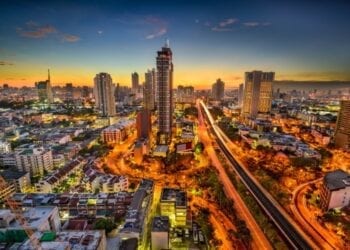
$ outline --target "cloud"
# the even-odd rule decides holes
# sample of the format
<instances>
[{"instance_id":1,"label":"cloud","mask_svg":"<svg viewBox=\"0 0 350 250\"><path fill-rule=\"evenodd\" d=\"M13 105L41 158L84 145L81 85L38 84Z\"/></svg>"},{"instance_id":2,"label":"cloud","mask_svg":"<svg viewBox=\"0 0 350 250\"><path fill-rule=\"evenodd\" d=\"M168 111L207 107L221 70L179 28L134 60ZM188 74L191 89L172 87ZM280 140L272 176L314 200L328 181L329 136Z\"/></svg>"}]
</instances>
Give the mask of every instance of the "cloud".
<instances>
[{"instance_id":1,"label":"cloud","mask_svg":"<svg viewBox=\"0 0 350 250\"><path fill-rule=\"evenodd\" d=\"M224 28L216 27L212 27L211 30L217 32L228 32L233 30L230 28Z\"/></svg>"},{"instance_id":2,"label":"cloud","mask_svg":"<svg viewBox=\"0 0 350 250\"><path fill-rule=\"evenodd\" d=\"M195 19L195 23L199 23L199 20L197 19Z\"/></svg>"},{"instance_id":3,"label":"cloud","mask_svg":"<svg viewBox=\"0 0 350 250\"><path fill-rule=\"evenodd\" d=\"M271 23L269 22L261 22L263 23L257 22L246 22L242 24L247 27L267 26L271 25Z\"/></svg>"},{"instance_id":4,"label":"cloud","mask_svg":"<svg viewBox=\"0 0 350 250\"><path fill-rule=\"evenodd\" d=\"M148 40L163 36L163 35L167 33L167 23L162 19L152 16L148 16L144 18L144 22L147 26L151 26L153 29L153 31L146 35L145 38L146 39Z\"/></svg>"},{"instance_id":5,"label":"cloud","mask_svg":"<svg viewBox=\"0 0 350 250\"><path fill-rule=\"evenodd\" d=\"M256 22L245 22L243 25L247 27L256 27L260 25L260 23Z\"/></svg>"},{"instance_id":6,"label":"cloud","mask_svg":"<svg viewBox=\"0 0 350 250\"><path fill-rule=\"evenodd\" d=\"M224 20L219 23L219 27L223 27L221 28L228 26L237 22L238 20L233 18L229 18L229 19Z\"/></svg>"},{"instance_id":7,"label":"cloud","mask_svg":"<svg viewBox=\"0 0 350 250\"><path fill-rule=\"evenodd\" d=\"M161 29L157 31L154 33L150 34L145 37L147 39L155 39L153 38L159 37L167 33L167 29L165 28L161 28Z\"/></svg>"},{"instance_id":8,"label":"cloud","mask_svg":"<svg viewBox=\"0 0 350 250\"><path fill-rule=\"evenodd\" d=\"M63 36L62 41L65 42L69 42L71 43L76 42L80 40L80 37L74 35L66 34L64 35Z\"/></svg>"},{"instance_id":9,"label":"cloud","mask_svg":"<svg viewBox=\"0 0 350 250\"><path fill-rule=\"evenodd\" d=\"M98 30L97 32L99 35L103 34L103 31L102 30Z\"/></svg>"},{"instance_id":10,"label":"cloud","mask_svg":"<svg viewBox=\"0 0 350 250\"><path fill-rule=\"evenodd\" d=\"M10 66L14 65L14 63L6 61L0 61L0 66Z\"/></svg>"},{"instance_id":11,"label":"cloud","mask_svg":"<svg viewBox=\"0 0 350 250\"><path fill-rule=\"evenodd\" d=\"M215 32L225 32L232 31L232 25L238 22L238 19L234 18L228 18L218 23L217 25L213 26L208 22L205 23L205 26L210 27L211 27L211 30Z\"/></svg>"},{"instance_id":12,"label":"cloud","mask_svg":"<svg viewBox=\"0 0 350 250\"><path fill-rule=\"evenodd\" d=\"M17 28L17 31L21 36L31 38L35 38L35 39L47 37L50 34L55 33L57 32L56 28L50 25L40 26L37 24L31 21L30 21L26 23L26 27L24 28Z\"/></svg>"},{"instance_id":13,"label":"cloud","mask_svg":"<svg viewBox=\"0 0 350 250\"><path fill-rule=\"evenodd\" d=\"M38 23L31 20L27 22L26 22L24 27L21 27L17 28L17 33L21 36L28 38L39 39L48 37L49 35L56 34L55 38L57 39L62 38L63 43L64 42L76 42L80 40L80 37L76 36L77 35L66 34L56 29L54 26L50 25L41 25Z\"/></svg>"}]
</instances>

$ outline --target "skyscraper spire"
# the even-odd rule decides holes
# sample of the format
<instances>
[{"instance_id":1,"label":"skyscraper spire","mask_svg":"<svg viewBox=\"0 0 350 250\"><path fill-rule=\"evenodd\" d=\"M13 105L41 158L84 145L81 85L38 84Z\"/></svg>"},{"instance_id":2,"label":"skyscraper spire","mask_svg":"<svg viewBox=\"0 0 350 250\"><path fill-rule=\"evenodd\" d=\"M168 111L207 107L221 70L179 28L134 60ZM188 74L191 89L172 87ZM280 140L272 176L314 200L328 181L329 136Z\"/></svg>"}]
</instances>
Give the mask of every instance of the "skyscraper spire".
<instances>
[{"instance_id":1,"label":"skyscraper spire","mask_svg":"<svg viewBox=\"0 0 350 250\"><path fill-rule=\"evenodd\" d=\"M170 43L169 39L166 39L165 46L166 48L170 48Z\"/></svg>"},{"instance_id":2,"label":"skyscraper spire","mask_svg":"<svg viewBox=\"0 0 350 250\"><path fill-rule=\"evenodd\" d=\"M50 83L50 69L48 69L48 80Z\"/></svg>"}]
</instances>

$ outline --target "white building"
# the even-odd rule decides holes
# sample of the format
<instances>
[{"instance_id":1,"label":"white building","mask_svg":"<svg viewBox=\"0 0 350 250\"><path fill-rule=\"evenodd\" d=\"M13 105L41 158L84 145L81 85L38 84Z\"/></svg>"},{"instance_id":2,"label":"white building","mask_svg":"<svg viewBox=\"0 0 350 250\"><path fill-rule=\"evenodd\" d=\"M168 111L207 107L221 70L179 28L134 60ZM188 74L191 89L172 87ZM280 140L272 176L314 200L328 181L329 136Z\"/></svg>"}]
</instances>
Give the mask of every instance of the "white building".
<instances>
[{"instance_id":1,"label":"white building","mask_svg":"<svg viewBox=\"0 0 350 250\"><path fill-rule=\"evenodd\" d=\"M335 208L341 208L350 205L350 174L345 172L342 170L337 170L326 175L323 180L323 183L320 194L321 194L321 205L323 209L327 211L327 210Z\"/></svg>"},{"instance_id":2,"label":"white building","mask_svg":"<svg viewBox=\"0 0 350 250\"><path fill-rule=\"evenodd\" d=\"M96 108L101 111L102 115L105 116L114 116L116 113L115 101L114 92L115 88L113 84L111 76L107 73L100 73L95 76L94 81L94 92Z\"/></svg>"},{"instance_id":3,"label":"white building","mask_svg":"<svg viewBox=\"0 0 350 250\"><path fill-rule=\"evenodd\" d=\"M87 167L84 171L85 177L85 181L89 190L90 188L92 192L96 192L98 189L100 192L107 193L112 193L126 191L128 190L129 186L128 178L125 176L119 176L108 174L107 174L100 172L92 167L88 168Z\"/></svg>"},{"instance_id":4,"label":"white building","mask_svg":"<svg viewBox=\"0 0 350 250\"><path fill-rule=\"evenodd\" d=\"M45 149L42 147L35 147L33 144L28 147L16 149L15 154L16 166L19 171L29 172L31 176L43 175L45 170L49 172L53 169L53 162L52 151Z\"/></svg>"},{"instance_id":5,"label":"white building","mask_svg":"<svg viewBox=\"0 0 350 250\"><path fill-rule=\"evenodd\" d=\"M61 226L59 217L58 208L56 207L36 207L34 208L27 208L22 211L22 215L26 220L28 227L34 231L38 231L42 232L47 231L59 231ZM22 226L15 218L15 216L10 210L6 209L0 209L0 231L15 230L21 230Z\"/></svg>"},{"instance_id":6,"label":"white building","mask_svg":"<svg viewBox=\"0 0 350 250\"><path fill-rule=\"evenodd\" d=\"M10 143L6 141L1 141L0 139L0 154L10 153L11 151L11 147Z\"/></svg>"},{"instance_id":7,"label":"white building","mask_svg":"<svg viewBox=\"0 0 350 250\"><path fill-rule=\"evenodd\" d=\"M169 218L166 216L155 216L152 223L151 238L151 249L154 250L169 249L169 231L170 225Z\"/></svg>"}]
</instances>

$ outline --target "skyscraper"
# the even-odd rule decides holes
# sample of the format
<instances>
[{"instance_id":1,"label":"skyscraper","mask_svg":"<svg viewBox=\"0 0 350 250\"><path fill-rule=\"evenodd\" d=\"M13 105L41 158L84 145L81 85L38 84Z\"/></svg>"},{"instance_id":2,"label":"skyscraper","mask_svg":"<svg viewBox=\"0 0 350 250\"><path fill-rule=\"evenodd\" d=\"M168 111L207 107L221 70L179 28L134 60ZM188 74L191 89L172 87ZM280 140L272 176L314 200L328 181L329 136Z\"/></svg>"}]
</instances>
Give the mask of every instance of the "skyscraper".
<instances>
[{"instance_id":1,"label":"skyscraper","mask_svg":"<svg viewBox=\"0 0 350 250\"><path fill-rule=\"evenodd\" d=\"M53 102L53 96L51 84L50 77L50 70L48 70L48 79L44 81L40 81L35 83L35 85L37 89L38 95L40 102L54 103Z\"/></svg>"},{"instance_id":2,"label":"skyscraper","mask_svg":"<svg viewBox=\"0 0 350 250\"><path fill-rule=\"evenodd\" d=\"M148 110L154 110L154 87L154 78L153 80L154 75L152 71L150 70L148 70L145 74L145 80L143 88L143 96L144 108Z\"/></svg>"},{"instance_id":3,"label":"skyscraper","mask_svg":"<svg viewBox=\"0 0 350 250\"><path fill-rule=\"evenodd\" d=\"M275 74L274 72L251 71L253 72L245 72L245 84L244 89L243 102L242 115L245 117L249 117L254 118L260 113L269 113L271 109L272 95L272 84L274 80Z\"/></svg>"},{"instance_id":4,"label":"skyscraper","mask_svg":"<svg viewBox=\"0 0 350 250\"><path fill-rule=\"evenodd\" d=\"M115 104L114 89L115 88L112 82L112 80L111 76L107 73L100 73L95 76L94 81L94 88L95 104L97 109L101 111L103 116L114 116L116 112Z\"/></svg>"},{"instance_id":5,"label":"skyscraper","mask_svg":"<svg viewBox=\"0 0 350 250\"><path fill-rule=\"evenodd\" d=\"M73 85L72 83L66 83L65 90L65 97L66 101L70 101L73 100L74 92L73 94L74 90Z\"/></svg>"},{"instance_id":6,"label":"skyscraper","mask_svg":"<svg viewBox=\"0 0 350 250\"><path fill-rule=\"evenodd\" d=\"M244 90L244 85L243 83L239 85L238 94L238 106L242 106L243 102Z\"/></svg>"},{"instance_id":7,"label":"skyscraper","mask_svg":"<svg viewBox=\"0 0 350 250\"><path fill-rule=\"evenodd\" d=\"M158 113L158 144L167 144L171 141L172 128L173 98L173 73L172 52L167 42L166 45L159 51L157 53L156 63L157 67L157 105Z\"/></svg>"},{"instance_id":8,"label":"skyscraper","mask_svg":"<svg viewBox=\"0 0 350 250\"><path fill-rule=\"evenodd\" d=\"M350 100L342 100L340 103L340 108L337 119L335 134L334 138L335 140L335 145L340 148L342 148L346 150L350 150Z\"/></svg>"},{"instance_id":9,"label":"skyscraper","mask_svg":"<svg viewBox=\"0 0 350 250\"><path fill-rule=\"evenodd\" d=\"M132 85L132 89L134 93L138 92L139 86L139 76L137 72L135 72L131 74Z\"/></svg>"},{"instance_id":10,"label":"skyscraper","mask_svg":"<svg viewBox=\"0 0 350 250\"><path fill-rule=\"evenodd\" d=\"M224 96L224 91L225 83L219 78L212 86L212 98L217 101L223 100Z\"/></svg>"},{"instance_id":11,"label":"skyscraper","mask_svg":"<svg viewBox=\"0 0 350 250\"><path fill-rule=\"evenodd\" d=\"M157 107L157 97L156 99L157 95L157 76L155 68L153 68L152 71L153 88L154 106L155 110Z\"/></svg>"}]
</instances>

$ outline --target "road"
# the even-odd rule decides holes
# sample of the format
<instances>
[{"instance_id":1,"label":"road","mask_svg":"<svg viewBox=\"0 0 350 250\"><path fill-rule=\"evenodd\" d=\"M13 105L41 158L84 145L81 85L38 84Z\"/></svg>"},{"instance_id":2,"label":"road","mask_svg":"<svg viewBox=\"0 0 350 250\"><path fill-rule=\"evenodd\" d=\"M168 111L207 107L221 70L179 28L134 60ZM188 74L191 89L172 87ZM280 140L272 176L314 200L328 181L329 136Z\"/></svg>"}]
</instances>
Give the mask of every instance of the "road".
<instances>
[{"instance_id":1,"label":"road","mask_svg":"<svg viewBox=\"0 0 350 250\"><path fill-rule=\"evenodd\" d=\"M331 232L318 223L316 219L314 214L306 207L305 195L309 186L313 183L316 183L322 180L324 178L320 178L303 184L297 187L293 192L293 201L290 207L292 212L294 216L302 227L312 236L314 240L316 240L323 249L340 249L343 247L339 243L339 238Z\"/></svg>"},{"instance_id":2,"label":"road","mask_svg":"<svg viewBox=\"0 0 350 250\"><path fill-rule=\"evenodd\" d=\"M235 249L233 242L230 239L229 231L232 230L236 231L235 227L228 217L223 213L214 205L206 200L202 198L197 196L193 196L193 199L191 203L200 207L204 207L209 209L210 213L210 215L209 219L213 226L215 234L216 234L216 238L222 240L222 245L218 248L223 250L230 249ZM194 206L192 209L192 211L196 209Z\"/></svg>"},{"instance_id":3,"label":"road","mask_svg":"<svg viewBox=\"0 0 350 250\"><path fill-rule=\"evenodd\" d=\"M205 112L211 127L217 137L217 141L221 149L244 184L265 212L274 223L279 230L292 247L296 249L317 249L319 248L302 230L289 216L283 209L263 187L258 182L249 171L245 169L244 165L238 160L228 148L227 143L231 142L228 138L223 136L221 130L215 123L210 113L204 103L200 102L201 106Z\"/></svg>"},{"instance_id":4,"label":"road","mask_svg":"<svg viewBox=\"0 0 350 250\"><path fill-rule=\"evenodd\" d=\"M253 249L273 249L270 243L250 212L243 201L231 182L230 178L228 177L224 168L218 158L214 149L206 127L204 122L203 115L199 106L198 105L199 119L198 134L200 138L200 141L204 143L206 150L213 164L219 173L219 177L224 186L225 191L228 196L233 200L236 207L236 211L240 216L246 223L252 235L253 240L252 245Z\"/></svg>"}]
</instances>

